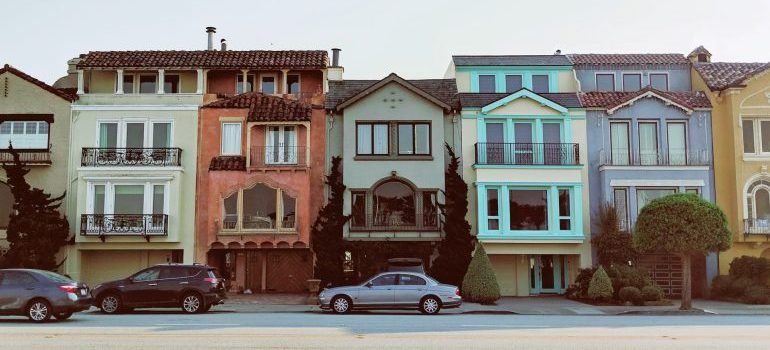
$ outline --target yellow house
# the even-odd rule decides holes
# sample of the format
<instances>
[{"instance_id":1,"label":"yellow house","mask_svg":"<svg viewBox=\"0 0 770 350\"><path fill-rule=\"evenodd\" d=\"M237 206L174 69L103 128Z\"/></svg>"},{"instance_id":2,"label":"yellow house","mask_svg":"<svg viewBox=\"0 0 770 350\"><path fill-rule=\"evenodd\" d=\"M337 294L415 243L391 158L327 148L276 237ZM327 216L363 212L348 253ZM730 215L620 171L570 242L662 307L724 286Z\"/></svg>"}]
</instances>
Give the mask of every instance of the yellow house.
<instances>
[{"instance_id":1,"label":"yellow house","mask_svg":"<svg viewBox=\"0 0 770 350\"><path fill-rule=\"evenodd\" d=\"M712 104L715 185L717 203L724 211L728 218L730 230L734 233L732 248L719 256L719 274L727 274L732 260L743 255L770 258L770 174L768 170L770 163L770 63L753 63L711 62L711 54L702 46L697 48L688 56L693 63L693 89L705 91Z\"/></svg>"}]
</instances>

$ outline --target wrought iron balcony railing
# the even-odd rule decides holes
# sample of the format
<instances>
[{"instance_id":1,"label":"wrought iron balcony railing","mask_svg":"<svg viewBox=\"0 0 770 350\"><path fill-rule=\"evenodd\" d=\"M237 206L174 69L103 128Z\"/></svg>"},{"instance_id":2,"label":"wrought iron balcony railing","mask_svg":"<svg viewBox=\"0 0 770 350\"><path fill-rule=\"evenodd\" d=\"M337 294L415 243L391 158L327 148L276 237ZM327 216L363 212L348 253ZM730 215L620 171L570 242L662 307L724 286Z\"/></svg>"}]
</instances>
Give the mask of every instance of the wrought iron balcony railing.
<instances>
[{"instance_id":1,"label":"wrought iron balcony railing","mask_svg":"<svg viewBox=\"0 0 770 350\"><path fill-rule=\"evenodd\" d=\"M304 167L307 165L306 158L307 148L303 146L296 146L281 145L277 146L255 146L250 149L250 167Z\"/></svg>"},{"instance_id":2,"label":"wrought iron balcony railing","mask_svg":"<svg viewBox=\"0 0 770 350\"><path fill-rule=\"evenodd\" d=\"M98 236L103 242L107 236L139 236L144 237L148 242L152 236L166 236L168 233L168 215L164 214L83 214L81 217L81 235L86 236Z\"/></svg>"},{"instance_id":3,"label":"wrought iron balcony railing","mask_svg":"<svg viewBox=\"0 0 770 350\"><path fill-rule=\"evenodd\" d=\"M744 235L763 235L770 239L770 219L744 219Z\"/></svg>"},{"instance_id":4,"label":"wrought iron balcony railing","mask_svg":"<svg viewBox=\"0 0 770 350\"><path fill-rule=\"evenodd\" d=\"M440 222L438 214L424 214L410 215L406 214L370 215L358 215L354 214L351 218L350 223L350 231L438 231L440 228Z\"/></svg>"},{"instance_id":5,"label":"wrought iron balcony railing","mask_svg":"<svg viewBox=\"0 0 770 350\"><path fill-rule=\"evenodd\" d=\"M579 145L575 143L476 143L476 164L487 165L580 165Z\"/></svg>"},{"instance_id":6,"label":"wrought iron balcony railing","mask_svg":"<svg viewBox=\"0 0 770 350\"><path fill-rule=\"evenodd\" d=\"M101 167L122 166L181 166L181 148L82 148L81 166Z\"/></svg>"},{"instance_id":7,"label":"wrought iron balcony railing","mask_svg":"<svg viewBox=\"0 0 770 350\"><path fill-rule=\"evenodd\" d=\"M710 165L710 159L707 150L670 150L667 152L631 152L627 149L613 149L609 151L603 149L600 152L600 165L619 166L703 166Z\"/></svg>"},{"instance_id":8,"label":"wrought iron balcony railing","mask_svg":"<svg viewBox=\"0 0 770 350\"><path fill-rule=\"evenodd\" d=\"M51 164L51 153L49 149L16 149L20 159L23 163L30 164ZM9 163L13 162L13 155L9 150L5 149L0 149L0 164L5 163Z\"/></svg>"}]
</instances>

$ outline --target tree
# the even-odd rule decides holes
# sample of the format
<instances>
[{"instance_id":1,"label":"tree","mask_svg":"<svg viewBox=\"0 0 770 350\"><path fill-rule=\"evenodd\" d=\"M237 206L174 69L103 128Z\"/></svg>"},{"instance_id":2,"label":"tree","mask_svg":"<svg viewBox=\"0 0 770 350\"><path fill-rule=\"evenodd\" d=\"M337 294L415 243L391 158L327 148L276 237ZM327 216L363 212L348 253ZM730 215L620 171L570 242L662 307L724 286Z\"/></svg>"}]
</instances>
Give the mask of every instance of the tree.
<instances>
[{"instance_id":1,"label":"tree","mask_svg":"<svg viewBox=\"0 0 770 350\"><path fill-rule=\"evenodd\" d=\"M597 300L608 301L612 299L614 294L614 290L612 285L612 281L602 266L599 267L594 273L589 284L588 292L588 296L592 299Z\"/></svg>"},{"instance_id":2,"label":"tree","mask_svg":"<svg viewBox=\"0 0 770 350\"><path fill-rule=\"evenodd\" d=\"M63 246L67 244L69 236L69 223L58 211L67 192L58 197L51 198L51 195L38 188L34 188L27 183L25 176L30 171L20 159L19 153L9 145L9 150L13 158L13 162L2 166L6 173L8 179L7 183L14 197L13 210L9 220L7 231L7 239L10 245L9 249L5 256L4 264L8 267L31 268L47 270L53 270L59 266L56 260L56 255Z\"/></svg>"},{"instance_id":3,"label":"tree","mask_svg":"<svg viewBox=\"0 0 770 350\"><path fill-rule=\"evenodd\" d=\"M474 255L471 261L467 272L464 277L461 290L464 299L471 302L477 302L483 304L492 304L500 298L500 288L490 261L482 245L478 244Z\"/></svg>"},{"instance_id":4,"label":"tree","mask_svg":"<svg viewBox=\"0 0 770 350\"><path fill-rule=\"evenodd\" d=\"M678 255L683 261L683 280L682 303L680 309L687 310L692 308L691 259L693 255L727 250L731 245L732 236L728 228L726 216L720 208L695 194L674 194L654 200L642 209L635 226L635 247L642 253L664 253Z\"/></svg>"},{"instance_id":5,"label":"tree","mask_svg":"<svg viewBox=\"0 0 770 350\"><path fill-rule=\"evenodd\" d=\"M609 204L604 204L600 207L595 219L598 224L599 233L592 238L591 241L596 250L598 263L602 265L609 266L616 264L621 264L626 265L635 259L636 253L633 246L633 239L630 233L621 231L618 213L615 207Z\"/></svg>"},{"instance_id":6,"label":"tree","mask_svg":"<svg viewBox=\"0 0 770 350\"><path fill-rule=\"evenodd\" d=\"M337 285L343 280L344 245L343 236L343 228L349 217L343 214L344 194L346 187L343 183L341 168L341 157L333 157L330 174L326 176L326 183L330 189L329 201L321 208L311 230L311 246L315 254L315 262L314 269L316 278L320 279L322 287L328 284Z\"/></svg>"},{"instance_id":7,"label":"tree","mask_svg":"<svg viewBox=\"0 0 770 350\"><path fill-rule=\"evenodd\" d=\"M445 204L439 205L442 214L444 238L438 245L438 256L434 261L431 269L433 277L444 283L461 286L465 274L472 259L475 237L471 235L471 227L466 218L468 207L468 200L467 196L468 186L459 174L459 159L449 145L445 143L450 159L449 164L445 172Z\"/></svg>"}]
</instances>

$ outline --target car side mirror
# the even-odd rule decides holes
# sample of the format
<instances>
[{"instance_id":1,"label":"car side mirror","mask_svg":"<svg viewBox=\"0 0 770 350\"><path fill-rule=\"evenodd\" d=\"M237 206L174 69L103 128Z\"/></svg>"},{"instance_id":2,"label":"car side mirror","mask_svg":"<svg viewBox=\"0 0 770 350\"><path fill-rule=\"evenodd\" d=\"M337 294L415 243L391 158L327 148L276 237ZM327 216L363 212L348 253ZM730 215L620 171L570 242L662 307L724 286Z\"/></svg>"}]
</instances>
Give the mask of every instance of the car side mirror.
<instances>
[{"instance_id":1,"label":"car side mirror","mask_svg":"<svg viewBox=\"0 0 770 350\"><path fill-rule=\"evenodd\" d=\"M364 285L368 288L372 288L373 284L370 282L368 282Z\"/></svg>"}]
</instances>

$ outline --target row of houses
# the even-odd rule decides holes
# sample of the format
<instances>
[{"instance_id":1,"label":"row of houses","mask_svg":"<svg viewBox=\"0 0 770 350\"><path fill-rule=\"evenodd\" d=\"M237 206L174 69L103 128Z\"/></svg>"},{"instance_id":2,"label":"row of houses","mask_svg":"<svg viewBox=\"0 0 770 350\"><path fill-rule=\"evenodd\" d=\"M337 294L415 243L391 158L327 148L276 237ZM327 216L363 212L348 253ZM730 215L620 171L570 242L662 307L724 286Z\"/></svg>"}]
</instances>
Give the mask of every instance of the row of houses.
<instances>
[{"instance_id":1,"label":"row of houses","mask_svg":"<svg viewBox=\"0 0 770 350\"><path fill-rule=\"evenodd\" d=\"M92 51L69 60L67 74L50 86L6 64L0 71L0 148L12 143L32 169L28 181L54 194L67 192L65 210L75 239L62 255L64 272L92 284L122 276L152 264L168 262L204 262L219 268L232 282L233 290L296 292L305 289L313 274L314 256L310 244L310 228L327 196L324 181L333 157L341 157L344 182L344 214L352 216L344 229L346 270L355 280L376 271L388 257L420 257L429 263L443 234L439 205L444 199L445 144L461 155L462 177L469 185L469 223L489 255L504 295L523 296L564 292L579 270L592 264L591 234L597 234L595 214L605 202L616 206L623 229L631 229L642 206L669 193L696 193L719 204L727 214L735 243L730 251L698 258L693 276L696 294L718 273L726 273L732 258L742 255L770 257L770 177L767 173L770 150L770 112L770 63L714 63L703 46L688 54L555 54L549 55L453 56L443 78L410 80L393 73L378 80L344 80L339 48L328 51L237 51L213 48L214 28L207 28L208 50L180 51ZM678 294L682 284L681 262L671 255L646 255L639 261L670 294ZM0 234L7 223L12 197L6 185L0 184ZM0 161L9 162L9 152L0 149Z\"/></svg>"}]
</instances>

